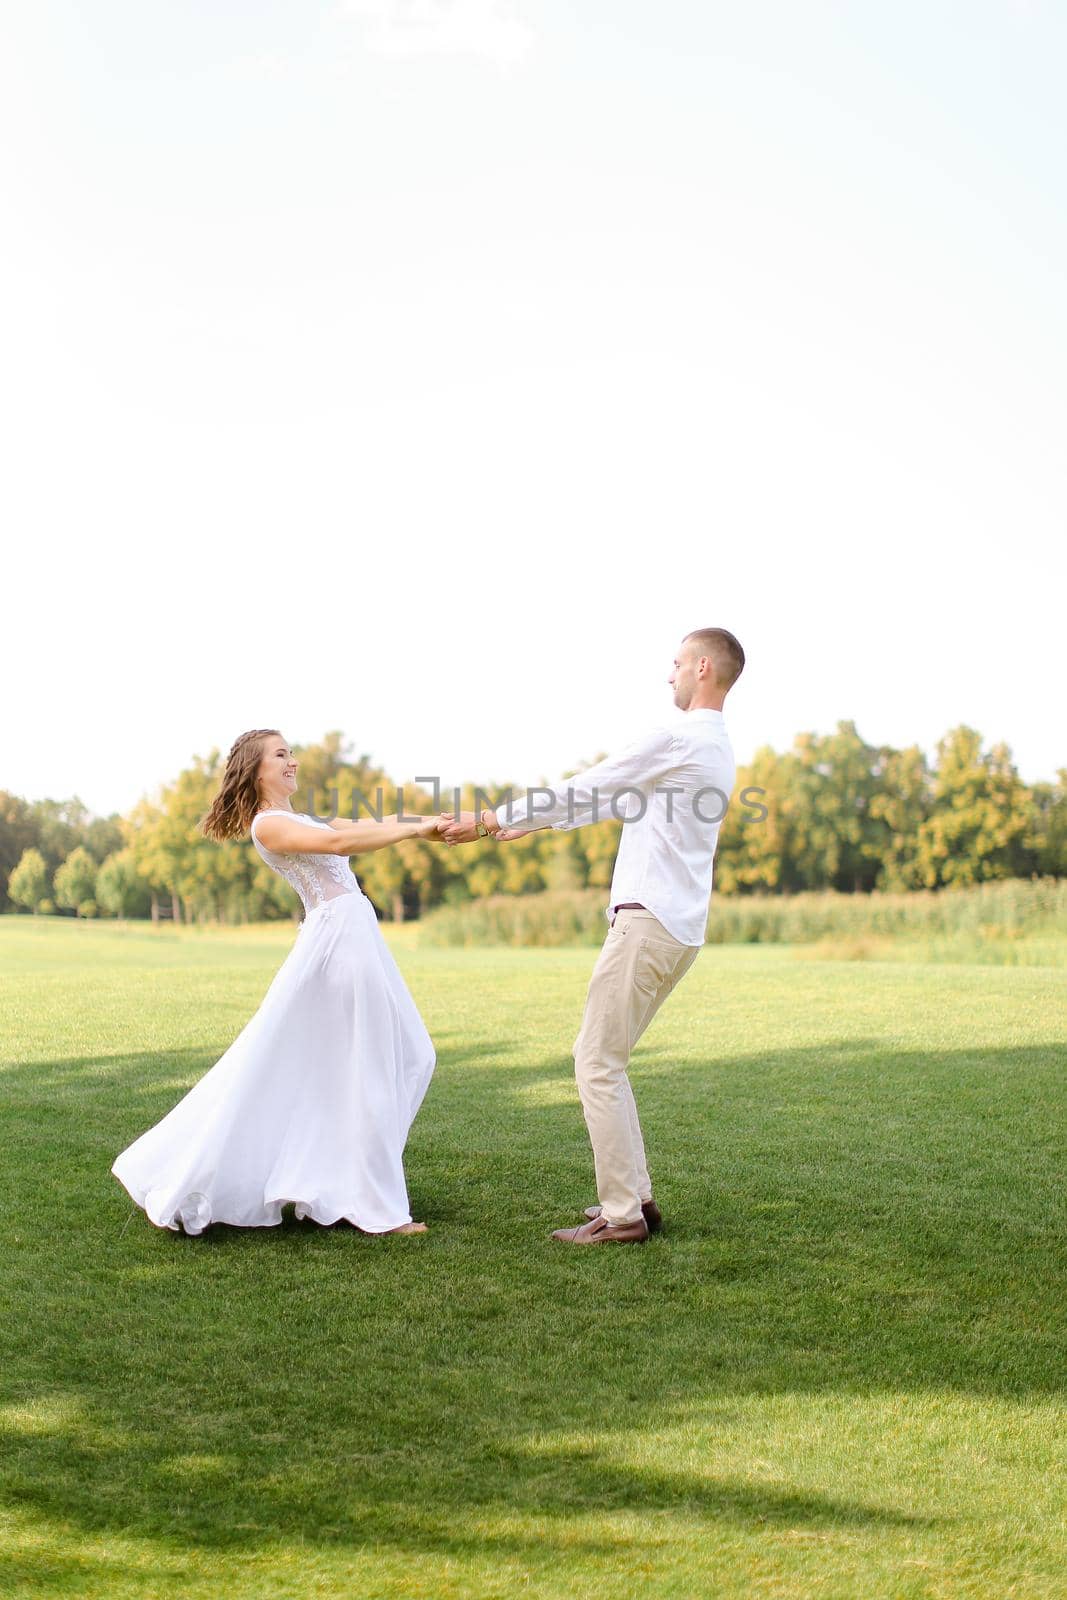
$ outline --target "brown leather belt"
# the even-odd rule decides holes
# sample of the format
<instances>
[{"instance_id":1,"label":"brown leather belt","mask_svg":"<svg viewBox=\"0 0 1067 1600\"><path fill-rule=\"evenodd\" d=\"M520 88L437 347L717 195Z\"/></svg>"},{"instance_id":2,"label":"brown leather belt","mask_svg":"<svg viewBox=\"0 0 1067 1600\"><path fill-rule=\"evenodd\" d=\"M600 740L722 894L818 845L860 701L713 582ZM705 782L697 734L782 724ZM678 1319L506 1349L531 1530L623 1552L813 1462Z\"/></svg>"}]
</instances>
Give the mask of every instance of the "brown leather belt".
<instances>
[{"instance_id":1,"label":"brown leather belt","mask_svg":"<svg viewBox=\"0 0 1067 1600\"><path fill-rule=\"evenodd\" d=\"M622 903L618 904L613 908L616 912L621 909L646 909L642 903L637 903L631 902L629 903Z\"/></svg>"}]
</instances>

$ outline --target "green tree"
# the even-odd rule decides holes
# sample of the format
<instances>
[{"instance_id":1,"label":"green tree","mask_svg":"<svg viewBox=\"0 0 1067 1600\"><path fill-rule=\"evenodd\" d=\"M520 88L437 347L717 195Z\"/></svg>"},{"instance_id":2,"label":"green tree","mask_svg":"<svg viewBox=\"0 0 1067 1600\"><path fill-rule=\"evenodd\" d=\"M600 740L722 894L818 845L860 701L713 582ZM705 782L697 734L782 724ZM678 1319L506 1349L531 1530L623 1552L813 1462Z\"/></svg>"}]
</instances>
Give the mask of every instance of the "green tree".
<instances>
[{"instance_id":1,"label":"green tree","mask_svg":"<svg viewBox=\"0 0 1067 1600\"><path fill-rule=\"evenodd\" d=\"M765 746L741 769L719 835L714 879L720 893L762 893L824 888L897 890L1035 873L1056 876L1067 873L1067 768L1054 783L1022 784L1004 744L985 752L974 729L956 728L942 739L933 772L919 748L868 747L852 722L841 721L832 735L801 733L784 755ZM168 901L178 919L235 922L298 915L299 907L291 887L264 864L247 838L218 844L203 837L198 824L217 790L223 764L216 749L191 763L153 798L144 798L125 818L92 818L79 800L28 802L0 791L0 886L8 902L42 908L51 876L63 867L61 903L88 916L99 906L110 915L158 915ZM397 919L477 896L608 886L621 836L621 824L609 820L576 830L541 829L510 846L488 840L454 849L420 839L352 860L353 870L380 913ZM294 750L301 767L294 807L326 818L451 810L452 795L433 796L409 781L401 791L366 754L356 755L340 731L334 729L316 743ZM463 809L489 802L506 784L462 791ZM17 880L15 874L31 850L44 865L45 886L31 857ZM77 885L67 863L80 862ZM94 890L89 867L99 866ZM14 900L13 881L25 898Z\"/></svg>"},{"instance_id":2,"label":"green tree","mask_svg":"<svg viewBox=\"0 0 1067 1600\"><path fill-rule=\"evenodd\" d=\"M879 750L875 769L877 785L870 803L870 814L883 830L878 854L880 862L876 888L888 891L902 891L920 887L923 881L919 860L920 832L929 814L932 801L931 777L925 755L917 745L901 750L883 747Z\"/></svg>"},{"instance_id":3,"label":"green tree","mask_svg":"<svg viewBox=\"0 0 1067 1600\"><path fill-rule=\"evenodd\" d=\"M968 884L1018 875L1025 867L1025 838L1032 823L1029 792L1017 774L1008 746L998 743L987 753L982 751L980 734L963 724L945 735L939 743L931 812L919 831L918 865L922 883L927 887Z\"/></svg>"},{"instance_id":4,"label":"green tree","mask_svg":"<svg viewBox=\"0 0 1067 1600\"><path fill-rule=\"evenodd\" d=\"M26 850L37 845L37 828L32 809L28 802L22 798L6 791L0 791L0 911L6 909L9 903L8 884L10 876Z\"/></svg>"},{"instance_id":5,"label":"green tree","mask_svg":"<svg viewBox=\"0 0 1067 1600\"><path fill-rule=\"evenodd\" d=\"M1067 876L1067 768L1058 770L1056 782L1050 783L1042 781L1033 785L1030 797L1030 823L1024 840L1028 869L1037 875L1058 877Z\"/></svg>"},{"instance_id":6,"label":"green tree","mask_svg":"<svg viewBox=\"0 0 1067 1600\"><path fill-rule=\"evenodd\" d=\"M31 806L36 828L36 843L44 857L50 873L54 873L75 848L84 844L86 831L91 820L88 810L77 797L60 801L48 799L36 801Z\"/></svg>"},{"instance_id":7,"label":"green tree","mask_svg":"<svg viewBox=\"0 0 1067 1600\"><path fill-rule=\"evenodd\" d=\"M150 915L151 895L149 886L137 871L134 851L128 846L109 855L98 870L96 884L96 897L99 904L110 915L123 918L141 918Z\"/></svg>"},{"instance_id":8,"label":"green tree","mask_svg":"<svg viewBox=\"0 0 1067 1600\"><path fill-rule=\"evenodd\" d=\"M75 910L78 916L96 914L95 891L98 868L86 849L78 845L56 871L54 878L54 898L59 906Z\"/></svg>"},{"instance_id":9,"label":"green tree","mask_svg":"<svg viewBox=\"0 0 1067 1600\"><path fill-rule=\"evenodd\" d=\"M49 887L49 875L46 863L40 851L31 846L24 851L11 873L8 884L8 894L11 902L37 913L46 899Z\"/></svg>"},{"instance_id":10,"label":"green tree","mask_svg":"<svg viewBox=\"0 0 1067 1600\"><path fill-rule=\"evenodd\" d=\"M878 869L877 826L869 811L876 787L875 766L876 751L861 739L852 721L841 721L833 735L798 734L794 742L788 789L781 802L789 837L787 887L801 889L833 888L846 893L872 888Z\"/></svg>"},{"instance_id":11,"label":"green tree","mask_svg":"<svg viewBox=\"0 0 1067 1600\"><path fill-rule=\"evenodd\" d=\"M93 818L78 798L61 801L47 799L31 803L19 797L0 792L0 910L6 902L5 888L10 871L25 849L32 845L40 850L50 877L76 847L83 846L98 864L122 844L121 818Z\"/></svg>"},{"instance_id":12,"label":"green tree","mask_svg":"<svg viewBox=\"0 0 1067 1600\"><path fill-rule=\"evenodd\" d=\"M107 818L93 817L84 828L81 842L98 865L103 863L109 856L123 848L124 840L120 817L113 815Z\"/></svg>"},{"instance_id":13,"label":"green tree","mask_svg":"<svg viewBox=\"0 0 1067 1600\"><path fill-rule=\"evenodd\" d=\"M785 801L794 758L780 755L769 746L761 746L750 763L737 769L734 792L720 829L715 862L716 893L763 892L780 890L787 870L788 837Z\"/></svg>"}]
</instances>

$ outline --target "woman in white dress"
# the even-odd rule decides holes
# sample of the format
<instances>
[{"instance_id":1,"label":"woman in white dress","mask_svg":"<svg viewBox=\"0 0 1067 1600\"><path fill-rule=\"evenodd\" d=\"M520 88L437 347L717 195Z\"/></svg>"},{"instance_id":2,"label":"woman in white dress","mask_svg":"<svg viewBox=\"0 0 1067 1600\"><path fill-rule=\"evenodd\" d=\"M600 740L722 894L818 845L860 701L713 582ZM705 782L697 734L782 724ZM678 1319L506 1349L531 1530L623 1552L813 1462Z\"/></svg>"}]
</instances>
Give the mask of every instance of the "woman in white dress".
<instances>
[{"instance_id":1,"label":"woman in white dress","mask_svg":"<svg viewBox=\"0 0 1067 1600\"><path fill-rule=\"evenodd\" d=\"M229 753L220 791L200 827L216 841L249 834L261 858L295 888L306 911L293 945L257 1011L222 1057L170 1112L119 1155L111 1170L155 1225L199 1235L213 1221L248 1227L280 1224L283 1204L295 1202L296 1214L328 1226L343 1218L365 1233L422 1233L426 1226L411 1219L402 1160L407 1135L435 1068L435 1048L378 926L374 908L358 886L347 858L416 837L440 838L438 818L327 822L292 810L297 765L287 744L274 729L242 733Z\"/></svg>"}]
</instances>

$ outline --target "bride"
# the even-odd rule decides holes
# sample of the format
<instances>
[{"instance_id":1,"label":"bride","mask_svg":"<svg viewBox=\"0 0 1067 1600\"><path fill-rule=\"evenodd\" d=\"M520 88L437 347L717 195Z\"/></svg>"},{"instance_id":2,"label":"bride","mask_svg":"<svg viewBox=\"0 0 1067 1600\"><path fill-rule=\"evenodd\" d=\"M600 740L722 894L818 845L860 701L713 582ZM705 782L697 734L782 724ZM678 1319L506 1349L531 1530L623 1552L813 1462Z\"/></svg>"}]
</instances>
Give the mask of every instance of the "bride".
<instances>
[{"instance_id":1,"label":"bride","mask_svg":"<svg viewBox=\"0 0 1067 1600\"><path fill-rule=\"evenodd\" d=\"M111 1170L154 1224L198 1235L214 1221L249 1227L280 1224L283 1204L295 1202L297 1215L328 1225L344 1219L366 1233L422 1233L426 1224L411 1221L402 1158L408 1133L437 1061L434 1046L347 859L415 837L439 838L439 819L326 822L292 810L297 764L277 730L253 730L239 736L229 753L219 793L199 826L208 837L221 841L249 834L261 858L293 886L306 909L296 939L257 1011L222 1057L168 1114L119 1155Z\"/></svg>"}]
</instances>

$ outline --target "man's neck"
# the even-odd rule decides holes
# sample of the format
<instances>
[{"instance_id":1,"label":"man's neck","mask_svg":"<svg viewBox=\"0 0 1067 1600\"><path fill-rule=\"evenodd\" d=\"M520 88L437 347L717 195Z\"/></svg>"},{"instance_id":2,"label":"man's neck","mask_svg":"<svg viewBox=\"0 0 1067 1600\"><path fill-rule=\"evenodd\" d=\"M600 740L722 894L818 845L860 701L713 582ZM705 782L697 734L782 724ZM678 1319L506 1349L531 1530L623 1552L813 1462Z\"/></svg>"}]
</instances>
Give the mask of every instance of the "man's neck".
<instances>
[{"instance_id":1,"label":"man's neck","mask_svg":"<svg viewBox=\"0 0 1067 1600\"><path fill-rule=\"evenodd\" d=\"M710 709L718 711L722 711L725 696L721 696L717 699L710 697L699 698L695 697L685 709L689 712L702 709Z\"/></svg>"}]
</instances>

